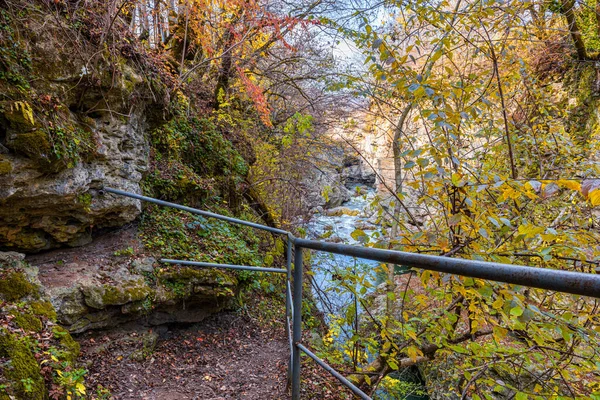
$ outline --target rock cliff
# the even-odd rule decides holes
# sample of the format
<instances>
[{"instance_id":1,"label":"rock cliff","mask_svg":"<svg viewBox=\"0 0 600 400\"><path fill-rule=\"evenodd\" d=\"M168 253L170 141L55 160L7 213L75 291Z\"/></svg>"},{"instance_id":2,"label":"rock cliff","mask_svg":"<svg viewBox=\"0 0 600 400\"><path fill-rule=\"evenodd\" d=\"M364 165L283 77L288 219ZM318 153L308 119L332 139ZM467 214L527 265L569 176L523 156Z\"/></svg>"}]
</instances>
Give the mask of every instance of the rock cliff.
<instances>
[{"instance_id":1,"label":"rock cliff","mask_svg":"<svg viewBox=\"0 0 600 400\"><path fill-rule=\"evenodd\" d=\"M166 105L166 92L157 81L150 86L144 69L132 54L113 54L79 38L69 37L76 34L66 21L62 21L38 11L30 10L24 26L4 12L0 21L4 32L0 39L2 66L0 85L3 96L0 106L0 248L29 252L35 252L61 246L79 246L89 242L94 231L100 228L120 226L136 218L140 211L140 203L129 199L101 195L98 191L105 185L135 192L140 192L139 183L148 164L149 147L146 132L165 118L164 112L158 110Z\"/></svg>"}]
</instances>

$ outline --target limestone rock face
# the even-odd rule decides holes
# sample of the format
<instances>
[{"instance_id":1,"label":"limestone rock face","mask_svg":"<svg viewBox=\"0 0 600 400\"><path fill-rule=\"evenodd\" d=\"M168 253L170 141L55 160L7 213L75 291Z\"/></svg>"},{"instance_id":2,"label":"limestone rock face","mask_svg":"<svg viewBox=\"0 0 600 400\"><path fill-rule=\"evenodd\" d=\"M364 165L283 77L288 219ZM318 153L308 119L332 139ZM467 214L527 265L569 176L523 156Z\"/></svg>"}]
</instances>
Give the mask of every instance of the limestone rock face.
<instances>
[{"instance_id":1,"label":"limestone rock face","mask_svg":"<svg viewBox=\"0 0 600 400\"><path fill-rule=\"evenodd\" d=\"M4 159L12 164L12 171L0 178L0 247L28 252L34 252L64 245L75 246L83 245L91 240L91 228L121 226L133 220L141 210L139 202L128 198L103 195L98 190L105 186L110 186L133 192L140 192L139 184L148 162L148 146L144 137L144 123L129 119L126 123L108 115L97 121L94 131L100 145L99 154L88 162L84 162L56 173L49 173L40 169L36 161L17 154L4 154Z\"/></svg>"},{"instance_id":2,"label":"limestone rock face","mask_svg":"<svg viewBox=\"0 0 600 400\"><path fill-rule=\"evenodd\" d=\"M113 327L125 322L140 320L147 325L157 325L176 322L197 322L228 306L233 298L237 282L224 274L218 273L218 277L211 272L182 269L163 274L138 275L136 271L130 271L130 261L126 261L106 271L77 263L64 264L58 271L50 271L45 268L41 269L40 277L45 293L57 311L59 323L73 333L79 333L92 329Z\"/></svg>"},{"instance_id":3,"label":"limestone rock face","mask_svg":"<svg viewBox=\"0 0 600 400\"><path fill-rule=\"evenodd\" d=\"M198 270L161 265L153 258L136 252L137 256L119 256L122 246L139 248L134 227L125 231L113 232L96 239L92 243L81 248L63 249L28 256L27 260L40 283L45 297L52 303L57 314L59 323L73 333L79 333L94 329L110 328L126 322L135 321L151 326L177 322L191 323L200 321L213 313L230 306L238 288L238 282L234 276L222 271Z\"/></svg>"},{"instance_id":4,"label":"limestone rock face","mask_svg":"<svg viewBox=\"0 0 600 400\"><path fill-rule=\"evenodd\" d=\"M331 152L318 154L316 156L319 160L319 168L309 169L303 182L304 189L303 194L303 201L307 209L313 209L318 207L329 208L338 207L351 198L351 192L345 187L341 173L343 162L344 152L340 149L331 149Z\"/></svg>"},{"instance_id":5,"label":"limestone rock face","mask_svg":"<svg viewBox=\"0 0 600 400\"><path fill-rule=\"evenodd\" d=\"M12 46L20 49L30 60L30 66L21 70L23 81L27 81L27 91L0 79L0 89L4 94L0 107L0 250L15 250L30 253L63 246L79 246L89 242L93 229L121 226L133 220L140 212L140 202L131 199L100 194L99 190L105 185L133 192L140 192L139 183L148 164L149 148L146 132L166 119L163 110L168 96L159 81L151 89L135 62L121 55L101 53L90 42L65 40L69 25L48 15L29 21L28 26L12 39Z\"/></svg>"}]
</instances>

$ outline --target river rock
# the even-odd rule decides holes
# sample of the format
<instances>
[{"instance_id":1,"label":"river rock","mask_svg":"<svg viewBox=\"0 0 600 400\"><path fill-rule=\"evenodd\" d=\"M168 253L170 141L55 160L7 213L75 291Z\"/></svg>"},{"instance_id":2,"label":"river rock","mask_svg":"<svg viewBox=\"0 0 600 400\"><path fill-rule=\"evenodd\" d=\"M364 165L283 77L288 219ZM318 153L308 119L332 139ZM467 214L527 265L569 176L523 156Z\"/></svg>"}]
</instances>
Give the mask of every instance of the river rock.
<instances>
[{"instance_id":1,"label":"river rock","mask_svg":"<svg viewBox=\"0 0 600 400\"><path fill-rule=\"evenodd\" d=\"M316 154L313 156L319 159L319 167L307 170L303 182L302 201L307 211L318 207L327 208L337 207L351 199L351 193L345 186L341 174L343 166L344 151L340 148L332 148L330 151Z\"/></svg>"},{"instance_id":2,"label":"river rock","mask_svg":"<svg viewBox=\"0 0 600 400\"><path fill-rule=\"evenodd\" d=\"M374 187L376 182L376 174L374 170L359 157L348 156L344 161L341 177L345 185L349 188L358 185L363 185L369 187Z\"/></svg>"},{"instance_id":3,"label":"river rock","mask_svg":"<svg viewBox=\"0 0 600 400\"><path fill-rule=\"evenodd\" d=\"M325 215L330 216L340 216L344 215L353 216L357 216L361 213L360 212L359 210L355 210L345 207L337 207L325 210Z\"/></svg>"}]
</instances>

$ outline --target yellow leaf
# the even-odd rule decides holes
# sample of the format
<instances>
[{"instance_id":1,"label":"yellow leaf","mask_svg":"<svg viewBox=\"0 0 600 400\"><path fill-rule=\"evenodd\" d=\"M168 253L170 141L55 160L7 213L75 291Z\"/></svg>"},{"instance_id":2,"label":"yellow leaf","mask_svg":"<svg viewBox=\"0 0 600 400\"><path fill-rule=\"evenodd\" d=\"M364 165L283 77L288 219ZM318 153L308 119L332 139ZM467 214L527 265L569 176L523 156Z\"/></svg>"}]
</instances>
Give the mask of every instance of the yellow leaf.
<instances>
[{"instance_id":1,"label":"yellow leaf","mask_svg":"<svg viewBox=\"0 0 600 400\"><path fill-rule=\"evenodd\" d=\"M499 326L495 326L494 328L493 326L493 332L494 338L498 341L499 341L505 338L508 333L508 330L504 328Z\"/></svg>"},{"instance_id":2,"label":"yellow leaf","mask_svg":"<svg viewBox=\"0 0 600 400\"><path fill-rule=\"evenodd\" d=\"M538 234L542 233L546 230L545 229L544 227L539 227L532 224L526 224L518 226L518 230L519 234L523 234L527 237L533 237Z\"/></svg>"},{"instance_id":3,"label":"yellow leaf","mask_svg":"<svg viewBox=\"0 0 600 400\"><path fill-rule=\"evenodd\" d=\"M423 354L421 351L421 350L414 346L411 346L407 348L408 357L409 356L413 362L416 362L418 356L422 355Z\"/></svg>"},{"instance_id":4,"label":"yellow leaf","mask_svg":"<svg viewBox=\"0 0 600 400\"><path fill-rule=\"evenodd\" d=\"M581 191L581 185L578 181L572 180L558 180L557 183L558 185L572 190Z\"/></svg>"},{"instance_id":5,"label":"yellow leaf","mask_svg":"<svg viewBox=\"0 0 600 400\"><path fill-rule=\"evenodd\" d=\"M498 298L493 302L492 307L495 309L501 309L504 305L504 300L502 298Z\"/></svg>"},{"instance_id":6,"label":"yellow leaf","mask_svg":"<svg viewBox=\"0 0 600 400\"><path fill-rule=\"evenodd\" d=\"M520 197L520 193L516 191L516 190L509 186L503 192L501 198L502 200L513 199L517 199Z\"/></svg>"},{"instance_id":7,"label":"yellow leaf","mask_svg":"<svg viewBox=\"0 0 600 400\"><path fill-rule=\"evenodd\" d=\"M589 193L589 199L593 207L600 205L600 188Z\"/></svg>"}]
</instances>

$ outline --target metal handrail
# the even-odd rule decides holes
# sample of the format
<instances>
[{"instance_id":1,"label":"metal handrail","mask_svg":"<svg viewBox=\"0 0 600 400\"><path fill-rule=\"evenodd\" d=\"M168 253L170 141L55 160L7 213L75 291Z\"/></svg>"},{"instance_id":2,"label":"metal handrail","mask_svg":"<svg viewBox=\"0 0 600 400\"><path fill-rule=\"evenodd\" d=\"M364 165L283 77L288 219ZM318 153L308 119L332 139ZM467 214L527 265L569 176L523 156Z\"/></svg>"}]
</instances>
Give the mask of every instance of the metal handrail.
<instances>
[{"instance_id":1,"label":"metal handrail","mask_svg":"<svg viewBox=\"0 0 600 400\"><path fill-rule=\"evenodd\" d=\"M313 353L307 348L303 344L297 343L298 348L301 350L316 362L316 363L335 377L342 383L346 386L354 393L359 397L364 400L371 400L371 398L338 372Z\"/></svg>"},{"instance_id":2,"label":"metal handrail","mask_svg":"<svg viewBox=\"0 0 600 400\"><path fill-rule=\"evenodd\" d=\"M234 265L226 264L222 264L203 262L181 260L171 259L160 259L160 262L164 263L203 267L242 270L255 271L262 272L279 273L288 274L286 269L273 268L269 268L249 266Z\"/></svg>"},{"instance_id":3,"label":"metal handrail","mask_svg":"<svg viewBox=\"0 0 600 400\"><path fill-rule=\"evenodd\" d=\"M295 245L304 248L366 259L393 264L402 265L434 271L513 284L586 296L600 298L600 275L508 264L444 257L390 250L362 247L296 238Z\"/></svg>"},{"instance_id":4,"label":"metal handrail","mask_svg":"<svg viewBox=\"0 0 600 400\"><path fill-rule=\"evenodd\" d=\"M296 238L290 232L275 228L213 213L111 188L103 188L107 192L185 211L287 236L286 269L230 265L180 260L163 259L162 262L203 267L214 267L286 274L286 330L292 351L288 375L291 380L293 400L300 400L300 354L303 352L361 398L367 400L371 398L301 344L302 330L302 306L303 248L321 251L428 270L525 286L593 297L600 298L600 275L498 263L453 258L339 244ZM293 290L289 287L292 280L292 246L294 246ZM292 318L292 331L290 334L289 323Z\"/></svg>"},{"instance_id":5,"label":"metal handrail","mask_svg":"<svg viewBox=\"0 0 600 400\"><path fill-rule=\"evenodd\" d=\"M195 214L222 220L233 223L247 226L281 235L287 235L291 234L287 231L259 224L210 212L165 201L149 197L112 188L106 187L102 189L107 192L144 201L160 205L177 209Z\"/></svg>"}]
</instances>

